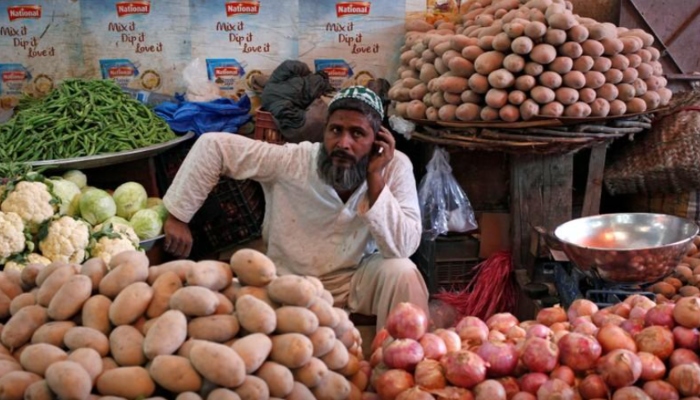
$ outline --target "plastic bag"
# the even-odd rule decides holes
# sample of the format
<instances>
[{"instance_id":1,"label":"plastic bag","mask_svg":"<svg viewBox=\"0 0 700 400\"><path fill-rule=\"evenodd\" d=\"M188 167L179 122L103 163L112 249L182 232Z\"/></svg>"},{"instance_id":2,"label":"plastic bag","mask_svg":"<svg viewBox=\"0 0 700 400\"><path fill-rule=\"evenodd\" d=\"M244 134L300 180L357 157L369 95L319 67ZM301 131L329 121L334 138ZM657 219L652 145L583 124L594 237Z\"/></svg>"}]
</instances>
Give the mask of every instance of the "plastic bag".
<instances>
[{"instance_id":1,"label":"plastic bag","mask_svg":"<svg viewBox=\"0 0 700 400\"><path fill-rule=\"evenodd\" d=\"M436 147L433 155L427 166L427 172L420 182L418 193L421 208L423 224L423 230L433 241L437 236L450 232L465 232L473 230L478 227L473 209L466 195L452 174L452 170L449 164L449 155L444 149Z\"/></svg>"},{"instance_id":2,"label":"plastic bag","mask_svg":"<svg viewBox=\"0 0 700 400\"><path fill-rule=\"evenodd\" d=\"M412 122L402 118L398 116L393 115L389 117L389 122L392 129L398 133L403 135L407 140L411 140L411 135L415 130L415 124Z\"/></svg>"},{"instance_id":3,"label":"plastic bag","mask_svg":"<svg viewBox=\"0 0 700 400\"><path fill-rule=\"evenodd\" d=\"M219 90L218 86L213 82L208 79L207 68L205 61L199 58L196 58L183 69L183 78L187 86L186 100L193 102L205 102L214 100L222 97Z\"/></svg>"}]
</instances>

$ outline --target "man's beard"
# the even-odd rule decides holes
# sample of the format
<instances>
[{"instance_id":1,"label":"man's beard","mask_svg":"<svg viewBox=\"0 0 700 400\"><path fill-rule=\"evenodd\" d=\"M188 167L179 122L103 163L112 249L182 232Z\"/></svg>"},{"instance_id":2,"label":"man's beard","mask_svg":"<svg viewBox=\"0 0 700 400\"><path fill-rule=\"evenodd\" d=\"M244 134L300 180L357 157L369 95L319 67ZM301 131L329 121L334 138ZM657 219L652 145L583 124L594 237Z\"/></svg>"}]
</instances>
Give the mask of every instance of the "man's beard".
<instances>
[{"instance_id":1,"label":"man's beard","mask_svg":"<svg viewBox=\"0 0 700 400\"><path fill-rule=\"evenodd\" d=\"M365 156L355 163L354 158L342 150L335 150L330 154L326 151L325 146L321 145L317 160L317 170L319 175L322 180L337 190L344 191L355 189L366 180L368 161L369 163L369 155ZM331 157L343 157L354 162L351 166L347 167L334 166Z\"/></svg>"}]
</instances>

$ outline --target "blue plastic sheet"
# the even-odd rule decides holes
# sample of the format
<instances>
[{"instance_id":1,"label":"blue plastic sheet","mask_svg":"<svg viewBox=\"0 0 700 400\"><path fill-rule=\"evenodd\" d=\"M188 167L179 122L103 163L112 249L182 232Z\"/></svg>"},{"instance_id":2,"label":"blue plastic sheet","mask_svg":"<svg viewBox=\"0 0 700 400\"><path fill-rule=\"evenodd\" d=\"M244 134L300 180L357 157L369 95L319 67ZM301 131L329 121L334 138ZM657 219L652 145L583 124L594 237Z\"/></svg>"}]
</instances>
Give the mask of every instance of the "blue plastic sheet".
<instances>
[{"instance_id":1,"label":"blue plastic sheet","mask_svg":"<svg viewBox=\"0 0 700 400\"><path fill-rule=\"evenodd\" d=\"M240 127L251 119L250 111L251 107L250 99L246 96L242 96L238 101L224 97L208 102L193 102L181 101L177 103L173 102L164 102L154 108L154 112L168 123L172 130L179 133L194 132L197 136L209 132L225 132L236 133Z\"/></svg>"}]
</instances>

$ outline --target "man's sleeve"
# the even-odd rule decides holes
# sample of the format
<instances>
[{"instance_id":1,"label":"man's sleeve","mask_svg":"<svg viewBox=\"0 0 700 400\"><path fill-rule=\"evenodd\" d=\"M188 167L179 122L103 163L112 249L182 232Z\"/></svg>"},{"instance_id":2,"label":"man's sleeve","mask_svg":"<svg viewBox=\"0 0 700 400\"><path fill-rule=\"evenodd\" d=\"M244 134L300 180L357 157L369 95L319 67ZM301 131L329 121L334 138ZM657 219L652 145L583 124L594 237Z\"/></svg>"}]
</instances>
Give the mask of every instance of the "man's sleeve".
<instances>
[{"instance_id":1,"label":"man's sleeve","mask_svg":"<svg viewBox=\"0 0 700 400\"><path fill-rule=\"evenodd\" d=\"M416 184L411 164L407 157L401 154L397 159L388 166L385 172L385 186L373 206L369 208L368 198L363 199L358 206L358 214L365 219L382 255L387 258L407 258L415 252L420 244L422 227Z\"/></svg>"},{"instance_id":2,"label":"man's sleeve","mask_svg":"<svg viewBox=\"0 0 700 400\"><path fill-rule=\"evenodd\" d=\"M188 223L204 202L211 191L218 182L221 176L227 176L234 179L252 179L263 182L273 180L278 171L280 166L289 155L284 147L250 139L236 134L224 133L206 133L199 138L186 157L176 175L171 185L163 198L164 205L173 216L182 221Z\"/></svg>"}]
</instances>

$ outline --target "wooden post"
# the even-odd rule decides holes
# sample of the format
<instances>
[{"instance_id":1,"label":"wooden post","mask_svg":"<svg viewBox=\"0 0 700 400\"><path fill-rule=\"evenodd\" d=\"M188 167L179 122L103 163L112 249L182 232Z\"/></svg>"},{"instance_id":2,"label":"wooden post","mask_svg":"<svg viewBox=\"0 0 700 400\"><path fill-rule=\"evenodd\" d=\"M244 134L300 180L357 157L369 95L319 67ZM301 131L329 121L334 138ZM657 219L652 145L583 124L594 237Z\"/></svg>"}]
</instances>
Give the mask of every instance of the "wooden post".
<instances>
[{"instance_id":1,"label":"wooden post","mask_svg":"<svg viewBox=\"0 0 700 400\"><path fill-rule=\"evenodd\" d=\"M592 148L589 160L588 172L582 212L582 217L597 215L600 210L600 206L604 172L607 148L607 144L602 144Z\"/></svg>"},{"instance_id":2,"label":"wooden post","mask_svg":"<svg viewBox=\"0 0 700 400\"><path fill-rule=\"evenodd\" d=\"M573 154L557 155L534 155L533 154L511 156L511 196L510 207L512 222L511 226L513 257L515 268L526 268L530 274L534 265L530 250L531 243L530 239L534 226L542 226L550 231L560 224L571 219L572 215Z\"/></svg>"}]
</instances>

